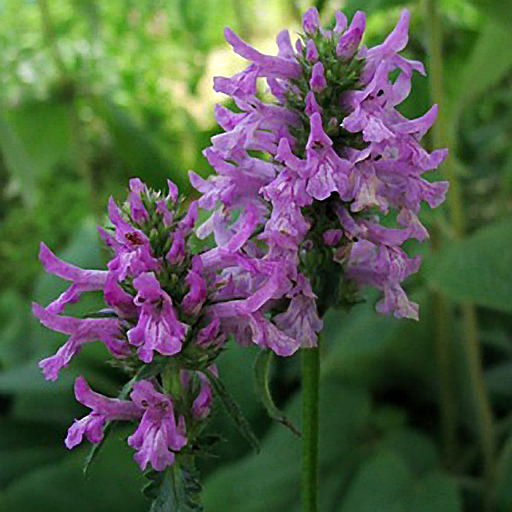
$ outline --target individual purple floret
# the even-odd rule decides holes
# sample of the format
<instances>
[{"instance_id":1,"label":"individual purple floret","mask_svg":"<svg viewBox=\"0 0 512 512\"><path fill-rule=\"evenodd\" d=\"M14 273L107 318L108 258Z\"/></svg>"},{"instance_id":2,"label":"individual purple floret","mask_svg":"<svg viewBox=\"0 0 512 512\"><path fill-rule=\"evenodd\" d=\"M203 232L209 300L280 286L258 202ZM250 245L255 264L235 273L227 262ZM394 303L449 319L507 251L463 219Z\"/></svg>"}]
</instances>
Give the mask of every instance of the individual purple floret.
<instances>
[{"instance_id":1,"label":"individual purple floret","mask_svg":"<svg viewBox=\"0 0 512 512\"><path fill-rule=\"evenodd\" d=\"M134 434L128 438L128 444L137 451L135 458L143 471L149 462L155 470L160 471L173 464L175 459L175 453L181 450L187 443L184 418L181 416L177 422L174 414L173 403L170 397L158 392L150 382L142 380L136 383L130 396L133 403L144 411L140 424Z\"/></svg>"},{"instance_id":2,"label":"individual purple floret","mask_svg":"<svg viewBox=\"0 0 512 512\"><path fill-rule=\"evenodd\" d=\"M96 341L102 341L115 358L125 358L129 353L128 344L122 338L121 327L118 320L114 318L89 318L83 319L60 316L50 312L37 304L33 304L33 314L47 327L58 332L70 335L69 340L59 349L55 355L42 360L39 365L43 370L45 378L51 380L56 380L60 369L68 365L72 357L77 354L85 343Z\"/></svg>"},{"instance_id":3,"label":"individual purple floret","mask_svg":"<svg viewBox=\"0 0 512 512\"><path fill-rule=\"evenodd\" d=\"M138 357L147 364L153 360L153 350L161 354L171 356L180 352L188 327L187 325L179 321L171 299L167 293L163 291L158 281L153 273L144 273L133 279L133 286L138 292L133 301L139 308L137 325L127 332L127 336L130 343L138 347Z\"/></svg>"},{"instance_id":4,"label":"individual purple floret","mask_svg":"<svg viewBox=\"0 0 512 512\"><path fill-rule=\"evenodd\" d=\"M108 398L92 391L83 377L78 377L75 382L75 394L76 398L79 402L92 410L90 414L79 420L75 420L74 424L70 427L65 442L66 446L70 449L81 443L84 436L91 442L96 443L100 442L104 436L104 428L107 423L116 420L120 420L129 421L141 418L144 411L144 409L137 404L131 401Z\"/></svg>"},{"instance_id":5,"label":"individual purple floret","mask_svg":"<svg viewBox=\"0 0 512 512\"><path fill-rule=\"evenodd\" d=\"M85 292L103 290L107 279L108 272L100 270L84 270L80 268L64 262L55 256L42 241L40 247L39 257L47 273L53 274L61 278L72 282L71 286L46 308L48 312L57 314L62 312L67 304L71 304L77 302L80 298L81 294Z\"/></svg>"},{"instance_id":6,"label":"individual purple floret","mask_svg":"<svg viewBox=\"0 0 512 512\"><path fill-rule=\"evenodd\" d=\"M443 201L448 186L446 182L429 183L421 174L438 166L446 155L446 149L428 153L418 142L435 121L437 106L415 121L406 119L396 108L409 94L413 72L425 73L422 64L400 56L408 41L409 12L404 9L396 27L381 45L368 49L361 45L366 23L364 12L357 12L349 26L343 13L337 12L334 30L322 29L315 7L304 14L303 33L294 47L286 30L277 35L278 56L262 55L226 28L226 40L237 53L251 62L246 69L230 78L216 77L214 89L232 97L238 109L237 114L217 105L216 119L225 132L212 138L212 145L203 153L217 172L206 181L191 173L191 182L202 194L198 204L213 211L211 218L197 230L201 238L213 232L219 247L202 256L204 264L222 267L222 278L238 298L211 308L241 343L251 340L287 356L299 346L315 346L322 324L320 317L328 306L353 301L353 285L377 287L385 296L377 305L378 313L417 319L419 309L407 297L400 284L419 268L419 256L409 258L401 246L412 237L422 242L429 234L418 218L422 200L434 208ZM275 104L265 103L257 97L259 78L265 78ZM236 324L229 316L234 312L249 319L249 326ZM341 266L338 288L333 290L333 264ZM396 217L395 223L380 224L385 216ZM255 150L267 154L261 159L253 155ZM239 244L228 243L239 234ZM276 286L276 268L280 285Z\"/></svg>"}]
</instances>

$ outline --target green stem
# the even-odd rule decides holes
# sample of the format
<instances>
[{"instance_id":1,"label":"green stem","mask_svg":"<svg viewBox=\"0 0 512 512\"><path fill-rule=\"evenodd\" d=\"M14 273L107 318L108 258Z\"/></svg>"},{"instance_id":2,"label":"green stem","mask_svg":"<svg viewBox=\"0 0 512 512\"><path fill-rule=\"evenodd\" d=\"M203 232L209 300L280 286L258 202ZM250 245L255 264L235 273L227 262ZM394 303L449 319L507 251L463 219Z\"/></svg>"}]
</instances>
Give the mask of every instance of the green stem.
<instances>
[{"instance_id":1,"label":"green stem","mask_svg":"<svg viewBox=\"0 0 512 512\"><path fill-rule=\"evenodd\" d=\"M475 307L471 304L464 304L462 307L463 323L466 339L466 344L468 365L477 414L478 427L484 460L484 471L487 491L485 495L484 511L490 511L492 508L492 495L495 473L495 436L494 421L491 407L485 384L481 360L480 348L478 342L478 328Z\"/></svg>"},{"instance_id":2,"label":"green stem","mask_svg":"<svg viewBox=\"0 0 512 512\"><path fill-rule=\"evenodd\" d=\"M452 360L450 346L449 320L452 316L452 312L445 297L439 292L434 292L432 297L434 310L436 341L436 358L439 376L441 428L443 440L444 463L446 467L451 467L455 459L457 448L457 425L455 395L452 378ZM445 146L447 142L447 132L446 119L443 106L444 100L442 50L442 30L435 0L425 0L426 16L429 35L429 68L430 88L433 101L439 105L438 119L432 130L433 146L437 148ZM461 196L457 178L452 172L451 152L442 168L450 182L451 189L448 198L452 219L456 230L462 228ZM432 250L436 253L440 245L440 233L435 225L432 234Z\"/></svg>"},{"instance_id":3,"label":"green stem","mask_svg":"<svg viewBox=\"0 0 512 512\"><path fill-rule=\"evenodd\" d=\"M319 347L302 349L303 409L302 442L303 449L302 470L302 502L303 512L319 512L319 378L320 370Z\"/></svg>"},{"instance_id":4,"label":"green stem","mask_svg":"<svg viewBox=\"0 0 512 512\"><path fill-rule=\"evenodd\" d=\"M438 148L449 146L451 150L448 155L443 165L443 171L450 184L450 190L447 198L452 224L458 236L462 236L465 230L464 207L460 183L456 168L452 146L453 132L447 118L444 89L442 45L443 39L441 23L437 4L437 0L425 0L426 10L427 29L429 33L429 74L431 95L433 100L439 107L438 118L432 129L433 145Z\"/></svg>"},{"instance_id":5,"label":"green stem","mask_svg":"<svg viewBox=\"0 0 512 512\"><path fill-rule=\"evenodd\" d=\"M435 321L436 343L436 356L440 385L440 396L441 428L443 443L443 455L445 467L452 468L455 462L457 454L457 426L456 401L453 378L452 365L452 354L450 348L450 339L448 323L452 313L444 296L438 292L433 292L432 297Z\"/></svg>"},{"instance_id":6,"label":"green stem","mask_svg":"<svg viewBox=\"0 0 512 512\"><path fill-rule=\"evenodd\" d=\"M485 510L491 510L491 496L494 477L495 453L494 422L490 403L485 385L480 350L478 342L478 324L475 306L470 303L462 305L462 312L465 346L474 400L478 418L478 426L480 441L484 458L484 469L487 486L485 501ZM436 146L450 146L455 134L446 117L446 109L444 97L442 48L442 31L437 0L425 0L427 25L429 30L430 78L431 93L434 101L439 105L440 114L437 122L433 130L433 141ZM463 238L466 230L464 211L464 205L460 183L453 155L449 153L443 167L444 172L450 183L450 191L448 195L448 204L452 223L457 238ZM442 350L448 350L447 346Z\"/></svg>"}]
</instances>

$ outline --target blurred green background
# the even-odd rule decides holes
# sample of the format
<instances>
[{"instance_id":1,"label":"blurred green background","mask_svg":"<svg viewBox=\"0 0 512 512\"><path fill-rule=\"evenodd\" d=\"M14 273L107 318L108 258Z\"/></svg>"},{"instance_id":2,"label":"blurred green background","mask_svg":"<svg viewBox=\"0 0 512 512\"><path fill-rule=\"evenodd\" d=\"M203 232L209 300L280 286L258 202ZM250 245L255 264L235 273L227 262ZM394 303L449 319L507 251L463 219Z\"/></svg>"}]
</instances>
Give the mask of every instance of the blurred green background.
<instances>
[{"instance_id":1,"label":"blurred green background","mask_svg":"<svg viewBox=\"0 0 512 512\"><path fill-rule=\"evenodd\" d=\"M213 104L226 100L212 92L213 75L230 75L245 65L223 41L222 29L227 24L260 49L274 51L273 37L284 26L297 33L300 14L313 3L296 0L0 0L0 471L0 510L7 512L49 511L139 512L149 509L140 492L143 481L125 441L129 431L113 434L85 479L80 471L88 446L69 452L62 443L68 425L86 412L72 398L72 381L84 374L95 390L115 396L124 377L108 363L100 344L89 344L55 383L44 382L36 361L53 353L64 339L38 325L29 312L32 299L47 305L66 285L42 272L36 256L41 239L67 261L89 268L102 268L106 258L94 228L103 217L108 196L123 197L129 177L138 176L152 187L163 187L169 177L186 193L191 192L185 173L192 168L205 176L211 171L201 153L214 133ZM405 3L395 0L316 1L325 22L340 6L348 16L363 8L369 16L366 44L380 42L397 21L402 6L412 11L411 39L405 54L426 62L431 78L414 76L412 94L400 108L409 117L421 116L435 99L443 110L435 132L427 135L425 145L448 146L451 152L444 169L452 183L447 204L436 212L423 211L423 219L433 233L432 242L423 246L424 262L420 275L408 281L408 290L420 304L420 322L381 318L374 313L375 296L348 312L329 312L326 321L321 397L321 512L403 512L512 511L512 45L512 0L429 0ZM260 455L253 454L219 407L210 428L226 439L217 449L218 458L200 461L206 512L294 512L299 510L300 441L281 426L271 425L258 399L252 377L254 351L233 346L221 358L220 371L263 443ZM277 402L300 425L300 377L297 357L274 363L273 390ZM91 298L74 307L75 315L92 309L96 298Z\"/></svg>"}]
</instances>

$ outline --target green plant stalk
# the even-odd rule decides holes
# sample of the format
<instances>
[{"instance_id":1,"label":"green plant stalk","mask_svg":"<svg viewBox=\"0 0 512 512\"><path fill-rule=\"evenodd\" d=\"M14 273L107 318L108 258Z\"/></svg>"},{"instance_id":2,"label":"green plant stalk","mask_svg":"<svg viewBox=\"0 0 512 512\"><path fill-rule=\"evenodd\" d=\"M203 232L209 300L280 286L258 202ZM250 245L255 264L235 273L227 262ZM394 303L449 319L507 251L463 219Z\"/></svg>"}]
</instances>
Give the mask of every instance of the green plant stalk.
<instances>
[{"instance_id":1,"label":"green plant stalk","mask_svg":"<svg viewBox=\"0 0 512 512\"><path fill-rule=\"evenodd\" d=\"M434 316L436 339L436 358L440 384L440 409L444 459L445 466L449 467L453 465L457 448L457 424L455 394L451 377L452 367L450 344L450 335L448 331L448 318L453 316L446 299L441 292L434 292L432 296L434 309ZM429 39L429 72L431 96L440 107L437 121L432 129L433 147L444 147L447 143L447 133L445 113L443 107L444 97L442 51L442 34L439 16L437 10L436 0L425 0L426 16ZM461 209L462 199L457 177L451 174L451 153L449 153L443 168L450 184L448 199L451 214L455 229L462 227L463 217ZM438 229L434 226L432 237L432 248L435 253L440 245Z\"/></svg>"},{"instance_id":2,"label":"green plant stalk","mask_svg":"<svg viewBox=\"0 0 512 512\"><path fill-rule=\"evenodd\" d=\"M490 509L491 503L490 496L494 479L494 451L495 447L493 418L491 406L485 385L478 341L478 326L475 306L470 303L462 305L463 330L466 342L467 359L473 393L478 419L478 426L480 441L484 458L484 468L487 485L486 510ZM442 31L437 0L425 0L427 26L429 33L430 76L430 87L433 100L439 105L440 114L433 130L433 141L436 146L450 146L454 138L453 128L448 123L444 98L442 44ZM454 158L450 152L442 168L450 184L450 191L448 195L448 203L451 220L457 238L462 238L466 231L463 199L459 178L457 174ZM444 366L449 364L445 357L438 357ZM439 370L441 374L449 370L449 366ZM443 347L444 355L448 354L448 347Z\"/></svg>"},{"instance_id":3,"label":"green plant stalk","mask_svg":"<svg viewBox=\"0 0 512 512\"><path fill-rule=\"evenodd\" d=\"M495 475L495 432L493 415L488 395L485 384L481 360L480 348L478 342L478 327L475 308L473 304L464 304L462 307L462 315L464 331L466 337L467 361L477 413L477 417L478 427L484 460L484 471L487 491L485 495L485 505L484 510L488 511L492 509L492 497Z\"/></svg>"},{"instance_id":4,"label":"green plant stalk","mask_svg":"<svg viewBox=\"0 0 512 512\"><path fill-rule=\"evenodd\" d=\"M449 318L453 316L452 311L443 295L435 290L432 294L433 307L435 322L436 344L436 358L440 384L440 390L441 428L443 443L443 457L445 467L452 468L455 462L458 450L457 433L457 425L456 402L452 369L452 356L450 348L450 338L448 324Z\"/></svg>"},{"instance_id":5,"label":"green plant stalk","mask_svg":"<svg viewBox=\"0 0 512 512\"><path fill-rule=\"evenodd\" d=\"M319 346L315 347L302 349L302 386L303 414L302 437L302 477L301 481L302 487L302 512L319 512L319 385L320 367Z\"/></svg>"}]
</instances>

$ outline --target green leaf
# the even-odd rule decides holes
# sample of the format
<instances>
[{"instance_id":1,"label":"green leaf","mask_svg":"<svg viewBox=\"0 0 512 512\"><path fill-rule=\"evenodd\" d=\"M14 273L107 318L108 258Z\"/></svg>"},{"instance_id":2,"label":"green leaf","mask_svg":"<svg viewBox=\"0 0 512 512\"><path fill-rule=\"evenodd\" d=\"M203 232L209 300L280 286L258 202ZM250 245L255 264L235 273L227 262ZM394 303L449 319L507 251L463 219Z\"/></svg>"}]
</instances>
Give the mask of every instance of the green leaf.
<instances>
[{"instance_id":1,"label":"green leaf","mask_svg":"<svg viewBox=\"0 0 512 512\"><path fill-rule=\"evenodd\" d=\"M332 347L322 364L322 375L336 377L347 383L377 390L391 382L395 385L401 385L417 396L437 397L437 384L432 312L427 294L422 292L411 298L420 304L420 321L415 321L379 316L375 311L376 294L368 302L353 307L348 314L343 315L335 311L330 311L325 318L323 337Z\"/></svg>"},{"instance_id":2,"label":"green leaf","mask_svg":"<svg viewBox=\"0 0 512 512\"><path fill-rule=\"evenodd\" d=\"M0 458L2 462L0 466L0 489L4 489L8 485L28 472L40 466L57 460L67 454L62 442L64 431L46 423L24 422L5 418L0 420Z\"/></svg>"},{"instance_id":3,"label":"green leaf","mask_svg":"<svg viewBox=\"0 0 512 512\"><path fill-rule=\"evenodd\" d=\"M0 117L0 147L7 167L11 175L19 182L21 195L27 207L31 207L35 204L37 197L36 183L33 164L30 158L18 137L9 124L4 118Z\"/></svg>"},{"instance_id":4,"label":"green leaf","mask_svg":"<svg viewBox=\"0 0 512 512\"><path fill-rule=\"evenodd\" d=\"M418 476L435 469L440 463L439 456L435 442L423 433L408 427L401 427L393 430L384 436L380 444L381 449L397 454L405 461L410 469Z\"/></svg>"},{"instance_id":5,"label":"green leaf","mask_svg":"<svg viewBox=\"0 0 512 512\"><path fill-rule=\"evenodd\" d=\"M413 475L404 462L397 455L387 452L381 452L362 466L356 475L339 510L341 512L374 512L378 508L379 512L394 512L395 508L409 487L413 485Z\"/></svg>"},{"instance_id":6,"label":"green leaf","mask_svg":"<svg viewBox=\"0 0 512 512\"><path fill-rule=\"evenodd\" d=\"M68 456L60 463L34 469L9 485L0 495L2 509L12 512L26 512L32 510L46 512L72 510L74 512L90 512L92 507L95 512L138 512L148 509L140 489L143 483L143 478L133 458L133 452L123 440L111 438L107 442L102 456L88 478L84 478L81 468L83 455L80 450Z\"/></svg>"},{"instance_id":7,"label":"green leaf","mask_svg":"<svg viewBox=\"0 0 512 512\"><path fill-rule=\"evenodd\" d=\"M57 165L72 161L71 140L72 127L70 121L69 112L70 104L66 101L51 100L49 101L31 101L23 103L16 108L4 111L6 118L17 135L33 166L31 172L37 175L44 175L55 169Z\"/></svg>"},{"instance_id":8,"label":"green leaf","mask_svg":"<svg viewBox=\"0 0 512 512\"><path fill-rule=\"evenodd\" d=\"M211 371L205 369L205 373L209 380L215 393L221 400L226 410L237 427L239 431L254 449L259 452L259 442L252 430L251 426L243 414L240 408L219 378L214 375Z\"/></svg>"},{"instance_id":9,"label":"green leaf","mask_svg":"<svg viewBox=\"0 0 512 512\"><path fill-rule=\"evenodd\" d=\"M462 512L463 509L460 495L455 481L447 475L439 471L435 471L418 480L414 484L401 499L394 512Z\"/></svg>"},{"instance_id":10,"label":"green leaf","mask_svg":"<svg viewBox=\"0 0 512 512\"><path fill-rule=\"evenodd\" d=\"M269 386L270 374L270 366L273 356L273 352L265 347L260 352L255 364L255 371L257 387L262 401L269 415L272 419L281 423L292 431L296 435L300 437L301 433L297 429L276 406L272 398Z\"/></svg>"},{"instance_id":11,"label":"green leaf","mask_svg":"<svg viewBox=\"0 0 512 512\"><path fill-rule=\"evenodd\" d=\"M497 467L497 475L495 487L496 506L497 512L509 512L512 508L512 437L509 437L500 455Z\"/></svg>"},{"instance_id":12,"label":"green leaf","mask_svg":"<svg viewBox=\"0 0 512 512\"><path fill-rule=\"evenodd\" d=\"M403 5L403 1L399 0L368 0L364 5L364 9L367 14L371 14L375 12L380 10L394 7ZM361 9L361 2L358 0L349 0L343 4L343 13L350 18L354 15L356 11Z\"/></svg>"},{"instance_id":13,"label":"green leaf","mask_svg":"<svg viewBox=\"0 0 512 512\"><path fill-rule=\"evenodd\" d=\"M30 323L31 313L28 301L23 300L20 295L10 290L6 290L0 297L0 318L4 327L0 331L0 367L3 369L12 368L20 364L31 355L31 347L25 343L20 343L20 340L25 340L29 338L30 334Z\"/></svg>"},{"instance_id":14,"label":"green leaf","mask_svg":"<svg viewBox=\"0 0 512 512\"><path fill-rule=\"evenodd\" d=\"M124 110L116 105L107 98L97 97L94 103L97 113L105 122L115 143L115 148L125 167L127 174L137 176L150 186L159 189L165 189L167 185L167 179L172 179L182 191L189 188L188 182L183 175L177 172L173 173L173 167L161 151L157 143L150 133L142 127Z\"/></svg>"},{"instance_id":15,"label":"green leaf","mask_svg":"<svg viewBox=\"0 0 512 512\"><path fill-rule=\"evenodd\" d=\"M300 501L300 488L301 441L287 430L278 425L274 425L262 443L261 454L250 454L243 459L217 470L206 483L203 495L204 508L209 512L273 512L295 510ZM370 401L368 393L358 388L343 386L329 378L320 384L320 429L321 499L325 500L320 510L332 510L330 503L335 502L340 488L345 484L357 463L367 441L361 434L368 425L370 417ZM294 423L299 424L302 413L302 401L299 393L292 400L284 412ZM324 494L324 484L328 485L329 494ZM335 467L335 478L328 477Z\"/></svg>"},{"instance_id":16,"label":"green leaf","mask_svg":"<svg viewBox=\"0 0 512 512\"><path fill-rule=\"evenodd\" d=\"M150 472L149 476L151 483L145 489L145 494L153 500L150 512L199 512L203 510L199 500L199 494L202 488L197 478L195 471L187 467L180 467L177 463L163 472Z\"/></svg>"},{"instance_id":17,"label":"green leaf","mask_svg":"<svg viewBox=\"0 0 512 512\"><path fill-rule=\"evenodd\" d=\"M429 262L427 276L432 286L440 290L454 301L461 302L470 302L497 310L504 311L512 311L512 218L509 218L481 229L466 240L457 242L444 249L434 258Z\"/></svg>"},{"instance_id":18,"label":"green leaf","mask_svg":"<svg viewBox=\"0 0 512 512\"><path fill-rule=\"evenodd\" d=\"M506 29L510 29L512 26L512 0L471 0L471 3L480 9L484 13L501 25ZM504 52L500 52L499 56L502 57Z\"/></svg>"},{"instance_id":19,"label":"green leaf","mask_svg":"<svg viewBox=\"0 0 512 512\"><path fill-rule=\"evenodd\" d=\"M488 21L483 28L470 57L457 80L458 84L463 83L465 87L457 87L457 94L455 100L453 118L454 122L458 122L461 116L472 102L480 95L487 92L505 78L512 66L512 52L503 51L504 48L509 48L512 44L512 32L507 28L494 21Z\"/></svg>"}]
</instances>

